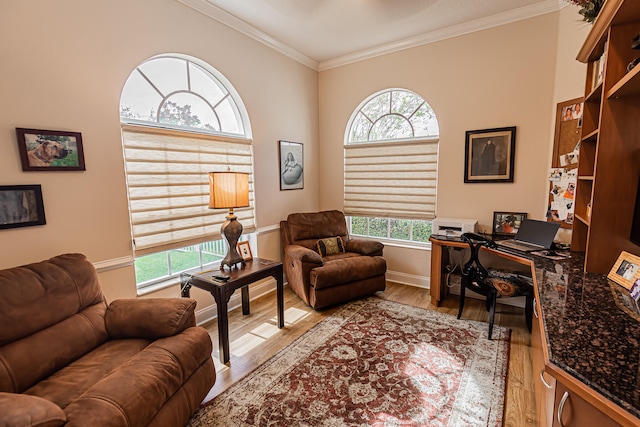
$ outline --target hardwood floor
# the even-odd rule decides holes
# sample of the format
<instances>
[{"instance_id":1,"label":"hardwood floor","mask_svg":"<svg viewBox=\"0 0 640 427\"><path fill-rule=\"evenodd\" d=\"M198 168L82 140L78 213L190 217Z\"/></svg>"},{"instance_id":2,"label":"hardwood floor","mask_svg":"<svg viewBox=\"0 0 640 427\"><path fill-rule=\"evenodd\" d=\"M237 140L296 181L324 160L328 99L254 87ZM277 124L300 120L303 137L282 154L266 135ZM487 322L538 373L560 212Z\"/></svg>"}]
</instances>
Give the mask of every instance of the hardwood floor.
<instances>
[{"instance_id":1,"label":"hardwood floor","mask_svg":"<svg viewBox=\"0 0 640 427\"><path fill-rule=\"evenodd\" d=\"M315 311L305 305L289 288L285 286L285 328L278 330L276 320L275 292L251 301L251 315L243 316L240 307L229 312L231 361L227 366L219 362L217 327L216 321L205 324L214 342L214 358L218 378L207 399L213 398L248 374L278 351L296 339L321 320L333 312L337 308ZM530 346L530 335L526 327L523 309L504 305L498 305L494 324L512 328L506 397L504 426L537 426L537 421ZM376 294L380 298L457 315L458 305L457 295L449 296L440 307L431 306L429 291L424 289L388 282L386 291ZM463 318L488 322L488 314L485 309L484 301L467 298Z\"/></svg>"}]
</instances>

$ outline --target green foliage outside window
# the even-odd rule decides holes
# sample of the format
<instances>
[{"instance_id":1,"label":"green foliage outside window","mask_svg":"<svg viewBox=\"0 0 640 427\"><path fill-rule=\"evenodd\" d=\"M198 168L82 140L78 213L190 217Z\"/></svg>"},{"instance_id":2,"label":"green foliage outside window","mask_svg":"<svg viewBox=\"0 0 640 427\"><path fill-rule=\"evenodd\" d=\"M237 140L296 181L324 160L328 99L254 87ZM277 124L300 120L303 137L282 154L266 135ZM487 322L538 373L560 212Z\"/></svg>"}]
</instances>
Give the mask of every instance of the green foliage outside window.
<instances>
[{"instance_id":1,"label":"green foliage outside window","mask_svg":"<svg viewBox=\"0 0 640 427\"><path fill-rule=\"evenodd\" d=\"M386 238L388 237L387 233L388 229L388 220L385 218L371 218L369 221L369 236Z\"/></svg>"},{"instance_id":2,"label":"green foliage outside window","mask_svg":"<svg viewBox=\"0 0 640 427\"><path fill-rule=\"evenodd\" d=\"M400 240L411 240L411 220L401 219L389 219L390 231L390 238Z\"/></svg>"},{"instance_id":3,"label":"green foliage outside window","mask_svg":"<svg viewBox=\"0 0 640 427\"><path fill-rule=\"evenodd\" d=\"M355 235L382 238L389 238L395 240L412 242L427 243L432 233L432 222L421 220L397 219L358 217L350 217L350 234Z\"/></svg>"}]
</instances>

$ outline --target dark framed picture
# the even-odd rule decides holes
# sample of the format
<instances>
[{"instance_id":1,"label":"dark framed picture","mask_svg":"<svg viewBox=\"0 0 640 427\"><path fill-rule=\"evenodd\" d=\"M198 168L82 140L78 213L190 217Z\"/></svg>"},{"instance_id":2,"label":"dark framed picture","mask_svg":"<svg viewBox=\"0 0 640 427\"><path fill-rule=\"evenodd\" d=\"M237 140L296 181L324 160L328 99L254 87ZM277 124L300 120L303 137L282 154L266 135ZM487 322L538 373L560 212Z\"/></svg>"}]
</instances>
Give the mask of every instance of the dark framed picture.
<instances>
[{"instance_id":1,"label":"dark framed picture","mask_svg":"<svg viewBox=\"0 0 640 427\"><path fill-rule=\"evenodd\" d=\"M81 133L72 132L16 128L17 140L19 149L22 168L23 171L85 171L85 166Z\"/></svg>"},{"instance_id":2,"label":"dark framed picture","mask_svg":"<svg viewBox=\"0 0 640 427\"><path fill-rule=\"evenodd\" d=\"M486 183L513 182L514 178L515 145L516 137L516 126L509 127L470 131L466 131L465 160L465 170L464 183Z\"/></svg>"},{"instance_id":3,"label":"dark framed picture","mask_svg":"<svg viewBox=\"0 0 640 427\"><path fill-rule=\"evenodd\" d=\"M0 186L0 229L6 229L31 226L42 225L46 224L41 187L40 185L11 185L9 186Z\"/></svg>"},{"instance_id":4,"label":"dark framed picture","mask_svg":"<svg viewBox=\"0 0 640 427\"><path fill-rule=\"evenodd\" d=\"M280 190L303 189L304 187L304 167L303 144L301 143L284 141L280 140L279 142L280 176Z\"/></svg>"},{"instance_id":5,"label":"dark framed picture","mask_svg":"<svg viewBox=\"0 0 640 427\"><path fill-rule=\"evenodd\" d=\"M238 251L244 261L252 260L253 258L250 245L248 241L237 242Z\"/></svg>"},{"instance_id":6,"label":"dark framed picture","mask_svg":"<svg viewBox=\"0 0 640 427\"><path fill-rule=\"evenodd\" d=\"M630 291L634 284L640 277L640 257L634 255L625 251L622 251L607 277Z\"/></svg>"},{"instance_id":7,"label":"dark framed picture","mask_svg":"<svg viewBox=\"0 0 640 427\"><path fill-rule=\"evenodd\" d=\"M513 212L493 212L493 219L492 234L495 235L512 236L516 234L522 221L527 218L527 213Z\"/></svg>"}]
</instances>

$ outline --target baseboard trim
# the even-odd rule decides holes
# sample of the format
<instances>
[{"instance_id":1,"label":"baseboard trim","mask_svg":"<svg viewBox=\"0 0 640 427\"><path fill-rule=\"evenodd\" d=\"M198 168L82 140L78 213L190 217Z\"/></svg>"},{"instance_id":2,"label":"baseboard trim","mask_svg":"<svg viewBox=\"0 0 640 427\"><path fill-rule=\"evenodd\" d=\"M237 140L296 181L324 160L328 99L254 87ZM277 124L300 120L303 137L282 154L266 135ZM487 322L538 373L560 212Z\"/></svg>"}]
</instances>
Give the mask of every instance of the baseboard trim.
<instances>
[{"instance_id":1,"label":"baseboard trim","mask_svg":"<svg viewBox=\"0 0 640 427\"><path fill-rule=\"evenodd\" d=\"M389 271L389 269L386 273L386 280L389 281L406 285L411 286L428 289L430 288L430 277L409 274L395 271Z\"/></svg>"}]
</instances>

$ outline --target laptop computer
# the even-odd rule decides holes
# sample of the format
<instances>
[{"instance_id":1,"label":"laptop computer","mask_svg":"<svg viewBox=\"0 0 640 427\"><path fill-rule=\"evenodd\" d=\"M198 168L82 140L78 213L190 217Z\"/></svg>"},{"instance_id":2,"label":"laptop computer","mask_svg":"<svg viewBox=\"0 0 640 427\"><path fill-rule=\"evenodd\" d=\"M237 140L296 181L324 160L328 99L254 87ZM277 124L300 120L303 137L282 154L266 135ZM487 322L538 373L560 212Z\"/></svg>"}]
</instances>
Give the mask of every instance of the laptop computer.
<instances>
[{"instance_id":1,"label":"laptop computer","mask_svg":"<svg viewBox=\"0 0 640 427\"><path fill-rule=\"evenodd\" d=\"M513 239L495 241L498 246L514 249L525 252L529 252L539 250L550 249L557 232L560 226L560 222L551 222L528 219L521 220L520 226Z\"/></svg>"}]
</instances>

